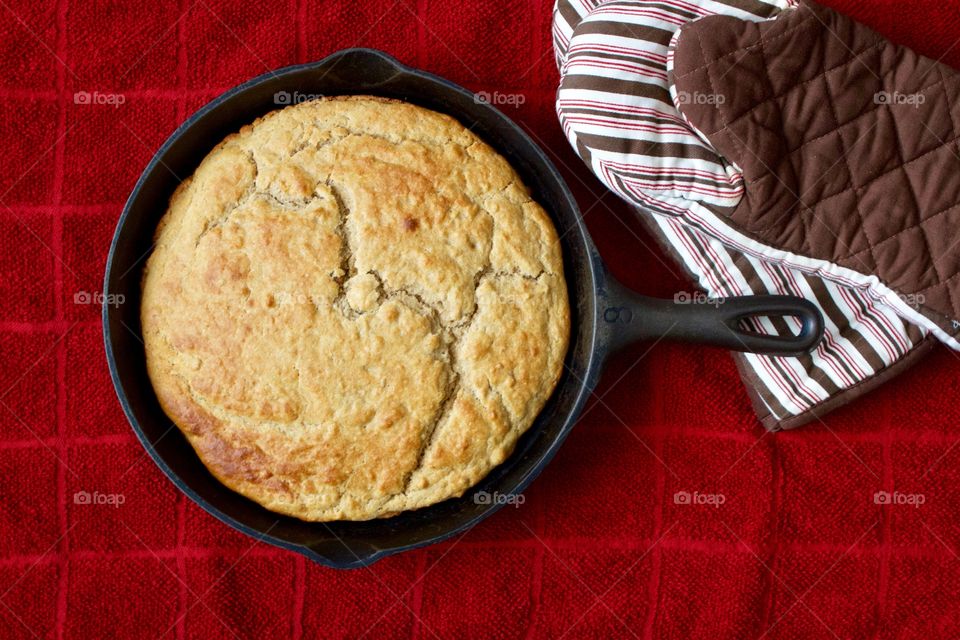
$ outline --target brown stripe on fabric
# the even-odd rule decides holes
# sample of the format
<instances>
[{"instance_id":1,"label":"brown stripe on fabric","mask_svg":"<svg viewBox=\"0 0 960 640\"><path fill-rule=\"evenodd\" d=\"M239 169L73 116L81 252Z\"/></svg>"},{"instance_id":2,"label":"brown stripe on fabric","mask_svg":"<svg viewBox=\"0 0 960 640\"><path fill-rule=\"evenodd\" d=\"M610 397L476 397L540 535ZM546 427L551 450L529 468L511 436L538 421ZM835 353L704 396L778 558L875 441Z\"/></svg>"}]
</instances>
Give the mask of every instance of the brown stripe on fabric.
<instances>
[{"instance_id":1,"label":"brown stripe on fabric","mask_svg":"<svg viewBox=\"0 0 960 640\"><path fill-rule=\"evenodd\" d=\"M674 32L669 30L660 29L649 25L632 24L611 20L591 20L582 23L577 27L576 35L592 34L604 36L614 36L659 44L665 47L669 45Z\"/></svg>"},{"instance_id":2,"label":"brown stripe on fabric","mask_svg":"<svg viewBox=\"0 0 960 640\"><path fill-rule=\"evenodd\" d=\"M675 126L681 126L673 119L651 115L645 115L607 110L601 108L581 107L564 107L563 111L565 116L573 114L580 115L586 115L627 121L640 122L655 124L667 124Z\"/></svg>"},{"instance_id":3,"label":"brown stripe on fabric","mask_svg":"<svg viewBox=\"0 0 960 640\"><path fill-rule=\"evenodd\" d=\"M622 154L646 155L653 157L671 157L702 160L715 162L717 157L705 148L690 144L674 143L666 144L654 141L634 140L589 133L577 132L577 138L596 150Z\"/></svg>"},{"instance_id":4,"label":"brown stripe on fabric","mask_svg":"<svg viewBox=\"0 0 960 640\"><path fill-rule=\"evenodd\" d=\"M877 314L870 311L866 304L860 296L851 296L854 303L864 317L874 320L873 323L882 336L888 343L893 352L898 356L903 354L903 348L900 342L887 326L887 323L878 318Z\"/></svg>"},{"instance_id":5,"label":"brown stripe on fabric","mask_svg":"<svg viewBox=\"0 0 960 640\"><path fill-rule=\"evenodd\" d=\"M841 336L851 342L874 372L878 371L885 366L883 359L870 342L850 327L850 320L840 309L826 287L825 283L818 278L810 278L802 275L813 292L822 310L840 330ZM850 368L845 359L841 357L840 362L844 365L844 369L852 378L857 379L861 377ZM856 333L855 339L851 339L850 332Z\"/></svg>"},{"instance_id":6,"label":"brown stripe on fabric","mask_svg":"<svg viewBox=\"0 0 960 640\"><path fill-rule=\"evenodd\" d=\"M593 157L590 148L581 141L579 137L577 137L574 149L581 160L583 160L587 165L589 167L593 166Z\"/></svg>"},{"instance_id":7,"label":"brown stripe on fabric","mask_svg":"<svg viewBox=\"0 0 960 640\"><path fill-rule=\"evenodd\" d=\"M684 18L690 21L700 16L701 14L689 9L684 9L677 6L647 0L649 1L643 3L643 9L655 9L669 13L680 18ZM629 9L637 9L637 4L635 0L615 0L604 4L604 8L613 7L623 7Z\"/></svg>"},{"instance_id":8,"label":"brown stripe on fabric","mask_svg":"<svg viewBox=\"0 0 960 640\"><path fill-rule=\"evenodd\" d=\"M583 18L576 9L574 9L570 2L566 0L559 0L556 4L556 11L570 27L571 31L575 30L581 22Z\"/></svg>"},{"instance_id":9,"label":"brown stripe on fabric","mask_svg":"<svg viewBox=\"0 0 960 640\"><path fill-rule=\"evenodd\" d=\"M826 372L823 368L815 364L812 354L807 354L797 358L807 375L818 384L830 395L842 390ZM747 281L752 291L757 292L767 292L768 290L760 276L756 271L752 263L743 254L728 252L734 264ZM782 335L792 335L793 333L783 318L773 319L776 330Z\"/></svg>"},{"instance_id":10,"label":"brown stripe on fabric","mask_svg":"<svg viewBox=\"0 0 960 640\"><path fill-rule=\"evenodd\" d=\"M664 86L651 83L612 78L571 71L563 76L560 86L560 90L569 89L588 90L630 96L637 96L658 101L669 107L673 108L674 106L668 90Z\"/></svg>"},{"instance_id":11,"label":"brown stripe on fabric","mask_svg":"<svg viewBox=\"0 0 960 640\"><path fill-rule=\"evenodd\" d=\"M586 163L588 167L592 167L592 153L591 148L585 145L578 135L576 139L576 148L575 150L578 156Z\"/></svg>"},{"instance_id":12,"label":"brown stripe on fabric","mask_svg":"<svg viewBox=\"0 0 960 640\"><path fill-rule=\"evenodd\" d=\"M851 319L840 308L838 304L829 291L823 280L804 276L817 297L821 302L821 308L825 311L840 330L840 335L851 343L863 357L874 373L887 366L883 358L884 354L879 351L880 347L876 346L862 333L851 326Z\"/></svg>"},{"instance_id":13,"label":"brown stripe on fabric","mask_svg":"<svg viewBox=\"0 0 960 640\"><path fill-rule=\"evenodd\" d=\"M729 182L718 178L708 178L700 176L693 177L678 175L672 175L671 179L677 182L685 182L701 186L715 187L730 187ZM658 181L662 181L665 176L655 173L647 173L638 167L637 170L627 169L618 169L618 173L626 177Z\"/></svg>"},{"instance_id":14,"label":"brown stripe on fabric","mask_svg":"<svg viewBox=\"0 0 960 640\"><path fill-rule=\"evenodd\" d=\"M925 337L923 330L919 326L912 323L904 323L905 328L907 335L907 337L911 344L911 346L915 345L922 341Z\"/></svg>"},{"instance_id":15,"label":"brown stripe on fabric","mask_svg":"<svg viewBox=\"0 0 960 640\"><path fill-rule=\"evenodd\" d=\"M788 373L786 365L776 358L768 358L768 364L781 375L782 381L796 397L804 400L811 405L816 404L820 399L810 391L806 390L804 385L793 380L792 376ZM713 262L707 247L701 239L695 234L690 234L689 239L697 252L707 260ZM784 322L782 328L774 323L775 330L781 335L789 335L789 330ZM759 332L761 328L759 321L751 318L752 330Z\"/></svg>"},{"instance_id":16,"label":"brown stripe on fabric","mask_svg":"<svg viewBox=\"0 0 960 640\"><path fill-rule=\"evenodd\" d=\"M633 64L640 64L650 69L651 71L663 73L664 69L664 64L626 52L620 52L596 51L592 50L588 52L577 51L574 57L579 57L588 55L594 58L619 62L625 62Z\"/></svg>"}]
</instances>

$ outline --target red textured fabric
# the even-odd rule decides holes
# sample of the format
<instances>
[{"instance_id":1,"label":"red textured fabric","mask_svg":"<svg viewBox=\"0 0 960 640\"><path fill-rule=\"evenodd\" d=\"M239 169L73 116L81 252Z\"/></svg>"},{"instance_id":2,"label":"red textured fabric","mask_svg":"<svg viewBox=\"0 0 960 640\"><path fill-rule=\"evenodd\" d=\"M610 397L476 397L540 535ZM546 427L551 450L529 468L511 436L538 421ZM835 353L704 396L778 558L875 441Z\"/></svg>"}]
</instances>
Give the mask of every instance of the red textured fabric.
<instances>
[{"instance_id":1,"label":"red textured fabric","mask_svg":"<svg viewBox=\"0 0 960 640\"><path fill-rule=\"evenodd\" d=\"M228 87L275 67L312 60L348 46L374 46L479 91L519 93L525 104L504 107L555 159L575 192L600 250L616 275L642 292L667 296L690 285L658 252L629 209L601 188L566 145L552 109L557 76L549 46L550 0L416 0L238 3L216 0L145 3L51 0L0 2L0 354L0 638L560 637L579 638L942 638L960 629L960 381L959 357L942 349L897 381L815 425L792 433L768 434L757 424L728 354L666 343L636 346L613 359L582 421L519 508L508 507L458 540L383 560L368 570L334 571L234 533L182 497L144 455L118 407L104 364L97 307L82 301L100 285L108 243L125 198L152 152L190 113ZM960 7L932 0L832 0L828 3L934 58L960 68ZM79 91L123 95L122 106L75 104ZM124 497L121 505L76 505L78 490ZM923 500L923 505L877 505L878 490Z\"/></svg>"}]
</instances>

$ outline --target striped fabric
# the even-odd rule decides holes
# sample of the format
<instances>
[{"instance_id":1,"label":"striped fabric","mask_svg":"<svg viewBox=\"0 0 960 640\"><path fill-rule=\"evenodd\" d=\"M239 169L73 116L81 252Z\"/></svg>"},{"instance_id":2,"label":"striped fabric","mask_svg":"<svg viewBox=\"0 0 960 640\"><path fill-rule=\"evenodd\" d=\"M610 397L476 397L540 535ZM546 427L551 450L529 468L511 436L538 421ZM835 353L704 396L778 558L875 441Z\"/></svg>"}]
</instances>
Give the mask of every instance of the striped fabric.
<instances>
[{"instance_id":1,"label":"striped fabric","mask_svg":"<svg viewBox=\"0 0 960 640\"><path fill-rule=\"evenodd\" d=\"M796 0L558 0L554 11L553 40L562 79L556 104L563 130L576 151L608 187L636 206L676 257L711 296L722 297L769 293L799 295L819 304L826 322L826 337L814 354L799 358L776 358L752 355L741 356L744 376L756 401L764 408L763 422L772 429L797 416L813 415L817 407L883 372L909 354L926 337L926 329L904 320L891 305L856 281L821 277L820 267L773 256L773 250L736 236L714 217L709 208L735 207L743 193L742 177L734 165L724 162L685 120L674 104L701 97L671 94L668 79L673 38L683 24L709 14L727 14L747 20L769 19ZM772 335L795 331L794 320L763 319L753 329Z\"/></svg>"}]
</instances>

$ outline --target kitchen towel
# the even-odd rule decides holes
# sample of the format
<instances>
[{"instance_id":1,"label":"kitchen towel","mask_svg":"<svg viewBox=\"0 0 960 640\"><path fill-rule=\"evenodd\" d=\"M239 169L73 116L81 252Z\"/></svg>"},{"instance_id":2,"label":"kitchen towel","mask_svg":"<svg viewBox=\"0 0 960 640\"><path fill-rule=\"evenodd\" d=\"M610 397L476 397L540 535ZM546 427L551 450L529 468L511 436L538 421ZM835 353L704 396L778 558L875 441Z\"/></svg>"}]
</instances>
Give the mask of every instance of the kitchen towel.
<instances>
[{"instance_id":1,"label":"kitchen towel","mask_svg":"<svg viewBox=\"0 0 960 640\"><path fill-rule=\"evenodd\" d=\"M734 363L725 352L665 342L640 344L614 357L578 424L519 506L508 506L463 536L349 572L334 571L234 532L180 494L146 454L120 411L105 363L98 297L110 239L126 198L154 151L184 119L225 90L271 69L321 59L341 47L371 46L457 82L493 102L528 131L559 168L575 194L604 260L618 278L644 294L669 295L690 285L655 245L630 208L595 179L564 140L553 108L558 77L550 42L552 0L381 2L334 0L239 4L225 0L170 2L3 0L0 11L0 407L0 639L131 639L390 638L619 638L713 640L827 638L950 638L960 626L960 403L960 363L948 349L936 350L892 383L798 431L769 434L758 427ZM960 66L960 6L940 0L831 0L831 5L930 55ZM894 495L924 494L924 505L879 504Z\"/></svg>"}]
</instances>

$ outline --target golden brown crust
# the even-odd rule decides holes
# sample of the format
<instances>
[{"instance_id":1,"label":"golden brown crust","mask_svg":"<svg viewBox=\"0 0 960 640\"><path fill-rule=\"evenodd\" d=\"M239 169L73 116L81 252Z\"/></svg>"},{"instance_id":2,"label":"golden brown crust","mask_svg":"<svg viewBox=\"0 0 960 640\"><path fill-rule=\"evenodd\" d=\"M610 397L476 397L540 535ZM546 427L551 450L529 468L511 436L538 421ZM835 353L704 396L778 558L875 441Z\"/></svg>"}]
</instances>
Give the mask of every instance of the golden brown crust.
<instances>
[{"instance_id":1,"label":"golden brown crust","mask_svg":"<svg viewBox=\"0 0 960 640\"><path fill-rule=\"evenodd\" d=\"M227 486L272 510L308 520L369 519L425 506L459 495L505 459L546 402L560 375L568 341L569 309L557 235L546 213L534 202L507 162L452 118L401 102L359 96L308 102L273 112L220 143L173 196L144 275L142 319L149 374L163 408L188 438L206 466Z\"/></svg>"}]
</instances>

